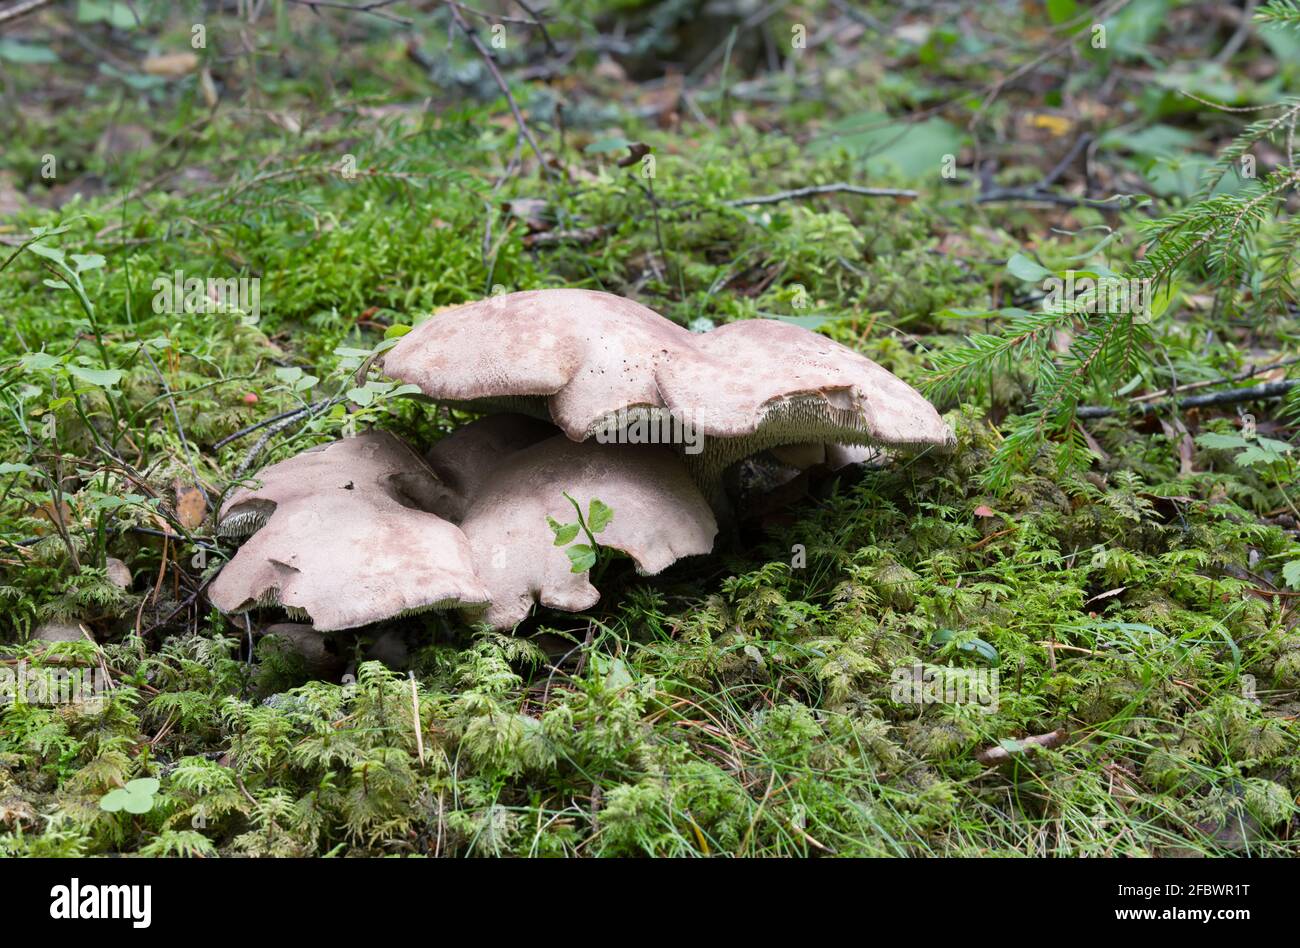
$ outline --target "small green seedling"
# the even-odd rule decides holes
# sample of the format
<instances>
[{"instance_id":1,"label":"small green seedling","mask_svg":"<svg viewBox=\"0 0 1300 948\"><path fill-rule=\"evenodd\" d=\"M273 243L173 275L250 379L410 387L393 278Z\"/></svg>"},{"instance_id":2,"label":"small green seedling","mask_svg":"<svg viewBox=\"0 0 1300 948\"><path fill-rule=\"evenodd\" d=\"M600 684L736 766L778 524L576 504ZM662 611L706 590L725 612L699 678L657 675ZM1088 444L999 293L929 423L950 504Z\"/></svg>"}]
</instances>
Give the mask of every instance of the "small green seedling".
<instances>
[{"instance_id":1,"label":"small green seedling","mask_svg":"<svg viewBox=\"0 0 1300 948\"><path fill-rule=\"evenodd\" d=\"M1196 437L1196 444L1206 449L1234 451L1233 461L1238 465L1256 470L1270 479L1281 494L1294 515L1300 519L1300 511L1284 485L1295 482L1300 470L1292 445L1287 442L1261 436L1255 430L1253 416L1248 415L1242 433L1227 433L1207 432Z\"/></svg>"},{"instance_id":2,"label":"small green seedling","mask_svg":"<svg viewBox=\"0 0 1300 948\"><path fill-rule=\"evenodd\" d=\"M978 637L968 636L960 636L956 631L948 629L938 629L931 635L930 642L934 645L942 647L952 642L954 648L977 656L992 665L997 666L1000 660L997 650L991 645Z\"/></svg>"},{"instance_id":3,"label":"small green seedling","mask_svg":"<svg viewBox=\"0 0 1300 948\"><path fill-rule=\"evenodd\" d=\"M1197 436L1196 442L1199 446L1210 449L1235 451L1234 462L1240 465L1250 467L1267 467L1273 465L1289 466L1292 460L1289 456L1294 448L1287 442L1256 435L1209 432Z\"/></svg>"},{"instance_id":4,"label":"small green seedling","mask_svg":"<svg viewBox=\"0 0 1300 948\"><path fill-rule=\"evenodd\" d=\"M142 814L148 812L155 804L154 795L160 787L160 781L154 778L139 778L129 781L124 787L115 789L101 797L99 805L102 810L112 813L123 811L133 814Z\"/></svg>"},{"instance_id":5,"label":"small green seedling","mask_svg":"<svg viewBox=\"0 0 1300 948\"><path fill-rule=\"evenodd\" d=\"M564 496L573 506L578 518L576 523L562 524L548 516L548 523L555 535L555 546L565 546L577 538L579 531L585 534L588 543L576 543L568 547L565 551L571 562L571 572L576 573L585 572L597 564L601 548L594 536L603 531L613 519L614 510L598 499L591 499L585 518L579 503L565 491Z\"/></svg>"}]
</instances>

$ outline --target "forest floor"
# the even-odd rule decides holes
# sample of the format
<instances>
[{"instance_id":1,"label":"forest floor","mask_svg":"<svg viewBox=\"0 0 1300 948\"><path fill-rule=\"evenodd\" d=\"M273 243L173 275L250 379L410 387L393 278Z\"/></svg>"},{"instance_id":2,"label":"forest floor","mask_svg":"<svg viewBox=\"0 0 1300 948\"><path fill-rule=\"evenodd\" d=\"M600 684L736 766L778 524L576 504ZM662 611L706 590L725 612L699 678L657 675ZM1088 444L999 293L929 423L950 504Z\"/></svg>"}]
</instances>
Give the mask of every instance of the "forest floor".
<instances>
[{"instance_id":1,"label":"forest floor","mask_svg":"<svg viewBox=\"0 0 1300 948\"><path fill-rule=\"evenodd\" d=\"M989 461L1035 383L1013 367L958 397L934 396L959 439L957 451L854 472L744 526L743 537L652 580L616 567L591 614L540 612L513 635L483 632L436 612L329 639L323 655L262 631L284 617L263 609L248 626L209 607L203 589L233 548L213 530L212 507L238 474L371 425L427 444L464 420L353 376L384 339L441 308L505 291L574 285L628 295L693 330L757 316L788 319L851 346L920 388L939 354L1041 302L1045 275L1132 261L1143 222L1177 209L1248 116L1209 107L1268 105L1300 86L1300 31L1266 31L1163 0L1105 4L1109 43L1097 49L1075 4L1012 4L909 14L890 4L779 4L721 25L627 4L555 3L549 33L509 20L495 50L491 22L471 23L500 61L528 133L444 5L405 22L270 3L256 22L209 14L202 22L105 1L34 13L0 33L0 401L0 674L60 669L92 675L102 701L0 704L0 854L517 855L1300 855L1300 579L1295 398L1175 407L1167 399L1297 378L1297 308L1258 314L1224 306L1212 284L1183 278L1163 296L1148 369L1091 396L1114 413L1084 420L1090 467L1063 473L1046 454L992 484ZM241 308L180 305L187 278L248 279ZM974 691L963 700L909 701L915 668ZM917 192L898 196L782 192L840 183ZM49 642L51 624L72 625L80 641ZM241 430L302 407L282 425ZM616 40L614 5L632 26Z\"/></svg>"}]
</instances>

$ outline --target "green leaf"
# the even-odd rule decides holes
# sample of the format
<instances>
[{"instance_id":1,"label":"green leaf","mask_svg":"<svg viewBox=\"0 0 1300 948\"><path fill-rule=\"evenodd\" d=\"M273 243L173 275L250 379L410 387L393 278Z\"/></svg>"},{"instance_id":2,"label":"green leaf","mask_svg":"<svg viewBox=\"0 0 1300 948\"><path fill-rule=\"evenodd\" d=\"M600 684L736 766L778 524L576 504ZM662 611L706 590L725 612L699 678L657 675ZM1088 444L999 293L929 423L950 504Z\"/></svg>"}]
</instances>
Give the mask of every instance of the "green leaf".
<instances>
[{"instance_id":1,"label":"green leaf","mask_svg":"<svg viewBox=\"0 0 1300 948\"><path fill-rule=\"evenodd\" d=\"M367 407L373 402L375 395L375 391L367 386L363 388L353 388L348 391L347 397L358 405L363 407Z\"/></svg>"},{"instance_id":2,"label":"green leaf","mask_svg":"<svg viewBox=\"0 0 1300 948\"><path fill-rule=\"evenodd\" d=\"M1250 442L1239 435L1210 432L1198 435L1195 440L1198 445L1205 448L1220 450L1227 450L1245 448L1250 446Z\"/></svg>"},{"instance_id":3,"label":"green leaf","mask_svg":"<svg viewBox=\"0 0 1300 948\"><path fill-rule=\"evenodd\" d=\"M82 23L107 22L114 28L126 30L134 28L137 24L136 17L128 5L122 0L80 0L76 15L77 21Z\"/></svg>"},{"instance_id":4,"label":"green leaf","mask_svg":"<svg viewBox=\"0 0 1300 948\"><path fill-rule=\"evenodd\" d=\"M633 685L635 682L622 659L616 657L609 660L604 675L603 687L608 690L617 691Z\"/></svg>"},{"instance_id":5,"label":"green leaf","mask_svg":"<svg viewBox=\"0 0 1300 948\"><path fill-rule=\"evenodd\" d=\"M614 512L610 507L598 499L593 498L589 506L587 517L587 524L593 535L602 532L612 519Z\"/></svg>"},{"instance_id":6,"label":"green leaf","mask_svg":"<svg viewBox=\"0 0 1300 948\"><path fill-rule=\"evenodd\" d=\"M99 805L101 809L107 812L118 812L124 809L126 805L131 799L131 794L125 789L118 788L111 791L100 798Z\"/></svg>"},{"instance_id":7,"label":"green leaf","mask_svg":"<svg viewBox=\"0 0 1300 948\"><path fill-rule=\"evenodd\" d=\"M577 544L568 547L565 551L571 562L571 573L584 573L596 564L597 558L595 550L589 544Z\"/></svg>"},{"instance_id":8,"label":"green leaf","mask_svg":"<svg viewBox=\"0 0 1300 948\"><path fill-rule=\"evenodd\" d=\"M154 802L152 795L140 795L132 794L128 796L123 808L126 812L137 815L145 813L152 809Z\"/></svg>"},{"instance_id":9,"label":"green leaf","mask_svg":"<svg viewBox=\"0 0 1300 948\"><path fill-rule=\"evenodd\" d=\"M791 315L772 313L769 317L812 331L819 329L823 326L836 323L846 318L844 314L825 314Z\"/></svg>"},{"instance_id":10,"label":"green leaf","mask_svg":"<svg viewBox=\"0 0 1300 948\"><path fill-rule=\"evenodd\" d=\"M38 474L37 469L25 463L0 463L0 476L12 474Z\"/></svg>"},{"instance_id":11,"label":"green leaf","mask_svg":"<svg viewBox=\"0 0 1300 948\"><path fill-rule=\"evenodd\" d=\"M95 499L92 505L97 510L111 510L134 505L150 505L151 501L138 494L114 495L95 492Z\"/></svg>"},{"instance_id":12,"label":"green leaf","mask_svg":"<svg viewBox=\"0 0 1300 948\"><path fill-rule=\"evenodd\" d=\"M1076 0L1046 0L1046 7L1049 18L1053 24L1060 24L1072 20L1077 14L1078 10Z\"/></svg>"},{"instance_id":13,"label":"green leaf","mask_svg":"<svg viewBox=\"0 0 1300 948\"><path fill-rule=\"evenodd\" d=\"M401 337L410 332L414 327L404 324L393 324L384 332L384 339L392 339Z\"/></svg>"},{"instance_id":14,"label":"green leaf","mask_svg":"<svg viewBox=\"0 0 1300 948\"><path fill-rule=\"evenodd\" d=\"M19 42L14 40L0 39L0 59L19 64L41 64L58 62L58 56L46 46Z\"/></svg>"},{"instance_id":15,"label":"green leaf","mask_svg":"<svg viewBox=\"0 0 1300 948\"><path fill-rule=\"evenodd\" d=\"M1280 454L1288 454L1293 450L1293 446L1288 442L1276 439L1258 436L1255 441L1265 449Z\"/></svg>"},{"instance_id":16,"label":"green leaf","mask_svg":"<svg viewBox=\"0 0 1300 948\"><path fill-rule=\"evenodd\" d=\"M1007 270L1019 279L1028 282L1040 282L1052 276L1052 272L1043 267L1024 254L1016 253L1008 260Z\"/></svg>"},{"instance_id":17,"label":"green leaf","mask_svg":"<svg viewBox=\"0 0 1300 948\"><path fill-rule=\"evenodd\" d=\"M1158 319L1167 310L1180 287L1179 283L1172 282L1163 286L1152 295L1149 307L1149 318L1153 320Z\"/></svg>"},{"instance_id":18,"label":"green leaf","mask_svg":"<svg viewBox=\"0 0 1300 948\"><path fill-rule=\"evenodd\" d=\"M1268 465L1285 461L1285 456L1277 452L1258 446L1250 446L1234 457L1234 462L1241 466L1252 467L1258 464Z\"/></svg>"},{"instance_id":19,"label":"green leaf","mask_svg":"<svg viewBox=\"0 0 1300 948\"><path fill-rule=\"evenodd\" d=\"M48 373L50 369L61 364L57 358L45 352L33 352L23 356L20 361L24 371L28 373Z\"/></svg>"},{"instance_id":20,"label":"green leaf","mask_svg":"<svg viewBox=\"0 0 1300 948\"><path fill-rule=\"evenodd\" d=\"M128 782L124 788L115 789L101 797L99 804L102 809L108 812L118 812L124 810L129 813L138 815L148 812L154 805L154 795L161 787L160 781L155 778L137 778Z\"/></svg>"},{"instance_id":21,"label":"green leaf","mask_svg":"<svg viewBox=\"0 0 1300 948\"><path fill-rule=\"evenodd\" d=\"M62 249L42 243L34 243L29 246L29 251L39 256L61 264L65 264L65 255Z\"/></svg>"},{"instance_id":22,"label":"green leaf","mask_svg":"<svg viewBox=\"0 0 1300 948\"><path fill-rule=\"evenodd\" d=\"M1282 573L1284 580L1291 589L1300 590L1300 559L1295 559L1283 566Z\"/></svg>"},{"instance_id":23,"label":"green leaf","mask_svg":"<svg viewBox=\"0 0 1300 948\"><path fill-rule=\"evenodd\" d=\"M67 369L70 374L87 383L102 388L112 388L120 382L123 376L122 370L112 369L91 369L74 365L68 365Z\"/></svg>"},{"instance_id":24,"label":"green leaf","mask_svg":"<svg viewBox=\"0 0 1300 948\"><path fill-rule=\"evenodd\" d=\"M579 524L575 523L567 524L562 524L548 516L548 523L555 535L554 545L559 546L564 546L573 540L577 535L579 528Z\"/></svg>"},{"instance_id":25,"label":"green leaf","mask_svg":"<svg viewBox=\"0 0 1300 948\"><path fill-rule=\"evenodd\" d=\"M955 647L962 651L974 654L996 666L1000 661L998 651L991 645L980 638L970 638L956 643ZM931 642L938 645L946 644L957 639L958 633L950 629L941 629L934 632L931 636Z\"/></svg>"},{"instance_id":26,"label":"green leaf","mask_svg":"<svg viewBox=\"0 0 1300 948\"><path fill-rule=\"evenodd\" d=\"M957 156L970 136L956 125L937 117L918 122L901 122L883 113L867 111L856 114L831 124L828 129L811 143L810 149L813 154L823 155L841 150L858 159L870 177L894 176L913 180L936 175L946 155Z\"/></svg>"},{"instance_id":27,"label":"green leaf","mask_svg":"<svg viewBox=\"0 0 1300 948\"><path fill-rule=\"evenodd\" d=\"M1197 145L1197 139L1195 135L1183 129L1163 124L1156 124L1143 129L1136 130L1126 129L1108 132L1101 136L1098 147L1104 150L1118 150L1131 152L1144 157L1152 157L1172 155L1191 150Z\"/></svg>"},{"instance_id":28,"label":"green leaf","mask_svg":"<svg viewBox=\"0 0 1300 948\"><path fill-rule=\"evenodd\" d=\"M73 261L78 272L84 272L95 269L102 268L106 262L105 258L99 254L73 254L71 258Z\"/></svg>"},{"instance_id":29,"label":"green leaf","mask_svg":"<svg viewBox=\"0 0 1300 948\"><path fill-rule=\"evenodd\" d=\"M606 154L620 151L629 147L634 143L630 140L622 137L606 137L595 141L586 146L584 150L585 154Z\"/></svg>"}]
</instances>

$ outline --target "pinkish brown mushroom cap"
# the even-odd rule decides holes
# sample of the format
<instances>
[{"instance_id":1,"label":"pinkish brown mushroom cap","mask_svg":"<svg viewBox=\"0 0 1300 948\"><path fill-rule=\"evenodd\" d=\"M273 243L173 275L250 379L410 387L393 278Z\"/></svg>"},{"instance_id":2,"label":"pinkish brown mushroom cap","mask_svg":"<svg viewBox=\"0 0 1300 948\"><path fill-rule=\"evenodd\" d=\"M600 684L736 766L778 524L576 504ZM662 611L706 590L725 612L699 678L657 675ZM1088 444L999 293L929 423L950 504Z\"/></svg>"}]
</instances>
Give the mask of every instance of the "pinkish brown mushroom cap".
<instances>
[{"instance_id":1,"label":"pinkish brown mushroom cap","mask_svg":"<svg viewBox=\"0 0 1300 948\"><path fill-rule=\"evenodd\" d=\"M609 294L583 290L557 289L502 295L440 313L405 335L387 355L384 368L390 376L418 386L429 397L481 410L514 410L553 420L571 440L627 441L636 425L667 433L685 454L692 473L701 484L715 485L723 468L758 451L782 445L813 442L880 446L906 450L949 449L956 443L953 434L924 396L871 360L831 340L794 325L774 320L745 320L695 335L635 302ZM674 432L664 422L677 420Z\"/></svg>"},{"instance_id":2,"label":"pinkish brown mushroom cap","mask_svg":"<svg viewBox=\"0 0 1300 948\"><path fill-rule=\"evenodd\" d=\"M417 454L397 438L384 432L372 432L309 450L259 472L260 488L239 490L222 508L221 531L229 535L256 531L210 584L209 599L223 612L237 612L261 605L279 604L294 614L306 615L321 632L350 628L413 612L486 604L489 593L475 575L468 541L456 526L427 511L448 494Z\"/></svg>"},{"instance_id":3,"label":"pinkish brown mushroom cap","mask_svg":"<svg viewBox=\"0 0 1300 948\"><path fill-rule=\"evenodd\" d=\"M573 289L552 289L499 295L438 313L402 337L384 358L384 373L417 386L432 399L484 410L515 410L553 421L574 441L585 440L605 416L632 405L661 405L654 378L655 363L691 343L692 333L634 301L606 293Z\"/></svg>"},{"instance_id":4,"label":"pinkish brown mushroom cap","mask_svg":"<svg viewBox=\"0 0 1300 948\"><path fill-rule=\"evenodd\" d=\"M528 616L535 602L563 611L583 611L601 598L585 572L574 573L567 553L557 544L547 518L568 524L575 521L575 511L564 495L569 493L585 512L594 498L613 509L613 518L597 538L598 544L628 554L642 575L656 575L679 558L710 552L718 525L705 499L692 482L679 458L669 449L653 445L600 445L593 442L574 443L559 435L511 455L482 484L461 526L469 540L478 572L493 599L482 618L495 628L510 628Z\"/></svg>"},{"instance_id":5,"label":"pinkish brown mushroom cap","mask_svg":"<svg viewBox=\"0 0 1300 948\"><path fill-rule=\"evenodd\" d=\"M431 511L456 524L461 522L480 488L509 455L559 434L555 426L534 417L513 413L503 413L484 417L463 426L435 443L424 456L426 461L448 493L437 500Z\"/></svg>"}]
</instances>

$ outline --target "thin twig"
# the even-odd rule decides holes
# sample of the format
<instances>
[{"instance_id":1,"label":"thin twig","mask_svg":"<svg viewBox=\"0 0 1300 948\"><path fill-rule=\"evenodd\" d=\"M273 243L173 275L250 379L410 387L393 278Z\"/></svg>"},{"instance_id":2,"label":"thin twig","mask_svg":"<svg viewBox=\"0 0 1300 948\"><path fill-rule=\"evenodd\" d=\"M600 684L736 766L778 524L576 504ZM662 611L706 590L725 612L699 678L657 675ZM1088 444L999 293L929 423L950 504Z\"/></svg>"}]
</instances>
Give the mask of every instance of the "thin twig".
<instances>
[{"instance_id":1,"label":"thin twig","mask_svg":"<svg viewBox=\"0 0 1300 948\"><path fill-rule=\"evenodd\" d=\"M515 0L515 3L531 17L538 28L550 54L553 56L559 56L560 52L549 32L541 16L528 4L520 0Z\"/></svg>"},{"instance_id":2,"label":"thin twig","mask_svg":"<svg viewBox=\"0 0 1300 948\"><path fill-rule=\"evenodd\" d=\"M847 193L869 197L888 197L912 200L918 198L918 191L903 189L865 187L839 182L830 184L810 186L779 192L769 195L728 200L721 203L725 206L748 206L778 203L783 201L834 193Z\"/></svg>"},{"instance_id":3,"label":"thin twig","mask_svg":"<svg viewBox=\"0 0 1300 948\"><path fill-rule=\"evenodd\" d=\"M1156 400L1182 392L1241 381L1260 375L1278 368L1289 366L1300 362L1300 355L1257 367L1253 366L1233 376L1205 380L1177 385L1171 388L1134 397L1131 401L1139 403Z\"/></svg>"},{"instance_id":4,"label":"thin twig","mask_svg":"<svg viewBox=\"0 0 1300 948\"><path fill-rule=\"evenodd\" d=\"M0 11L0 25L32 12L50 3L52 0L21 0L14 6Z\"/></svg>"},{"instance_id":5,"label":"thin twig","mask_svg":"<svg viewBox=\"0 0 1300 948\"><path fill-rule=\"evenodd\" d=\"M1225 45L1214 57L1212 61L1218 64L1223 64L1229 61L1240 49L1249 37L1253 29L1253 14L1257 4L1257 0L1247 0L1240 12L1240 20L1236 30Z\"/></svg>"},{"instance_id":6,"label":"thin twig","mask_svg":"<svg viewBox=\"0 0 1300 948\"><path fill-rule=\"evenodd\" d=\"M526 122L515 99L489 50L484 46L476 31L468 24L454 0L444 0L455 22L473 45L505 97L517 125L539 160L543 173L549 177L552 173L540 148Z\"/></svg>"},{"instance_id":7,"label":"thin twig","mask_svg":"<svg viewBox=\"0 0 1300 948\"><path fill-rule=\"evenodd\" d=\"M298 412L275 423L265 432L248 452L232 477L232 483L239 482L268 444L272 438L304 417L313 418L344 400L345 396L339 395L322 403L317 403L304 412Z\"/></svg>"},{"instance_id":8,"label":"thin twig","mask_svg":"<svg viewBox=\"0 0 1300 948\"><path fill-rule=\"evenodd\" d=\"M1065 207L1086 207L1104 211L1117 212L1128 206L1131 197L1127 195L1116 195L1105 200L1097 200L1089 198L1077 198L1069 195L1059 194L1037 186L1030 188L996 188L983 192L973 202L981 204L1019 201L1050 204Z\"/></svg>"},{"instance_id":9,"label":"thin twig","mask_svg":"<svg viewBox=\"0 0 1300 948\"><path fill-rule=\"evenodd\" d=\"M149 351L147 346L140 346L141 350L145 355L164 390L186 458L187 464L193 477L195 485L200 492L206 505L210 506L210 500L197 471L193 458L189 441L186 436L172 391L164 376Z\"/></svg>"},{"instance_id":10,"label":"thin twig","mask_svg":"<svg viewBox=\"0 0 1300 948\"><path fill-rule=\"evenodd\" d=\"M1058 747L1065 741L1067 733L1063 728L1048 733L1026 737L1017 741L1024 752L1033 749L1050 749ZM999 745L983 749L975 755L975 759L982 764L991 765L1003 763L1013 759L1013 751L1009 750L1003 746Z\"/></svg>"},{"instance_id":11,"label":"thin twig","mask_svg":"<svg viewBox=\"0 0 1300 948\"><path fill-rule=\"evenodd\" d=\"M1044 190L1052 186L1069 168L1078 157L1095 140L1090 133L1083 133L1065 155L1039 183L1037 190Z\"/></svg>"},{"instance_id":12,"label":"thin twig","mask_svg":"<svg viewBox=\"0 0 1300 948\"><path fill-rule=\"evenodd\" d=\"M1176 401L1177 408L1192 408L1280 398L1300 384L1300 379L1264 383L1259 385L1210 394L1189 396ZM1157 402L1133 403L1127 407L1085 406L1079 408L1075 414L1082 419L1102 418L1137 410L1144 414L1154 413L1172 405L1172 400L1167 399Z\"/></svg>"},{"instance_id":13,"label":"thin twig","mask_svg":"<svg viewBox=\"0 0 1300 948\"><path fill-rule=\"evenodd\" d=\"M283 419L300 415L310 411L317 407L323 406L327 399L318 402L280 413L241 429L219 440L213 447L215 451L236 440Z\"/></svg>"},{"instance_id":14,"label":"thin twig","mask_svg":"<svg viewBox=\"0 0 1300 948\"><path fill-rule=\"evenodd\" d=\"M417 746L418 760L422 767L425 762L420 711L420 703L414 670L409 672L411 688L413 712L413 722Z\"/></svg>"},{"instance_id":15,"label":"thin twig","mask_svg":"<svg viewBox=\"0 0 1300 948\"><path fill-rule=\"evenodd\" d=\"M290 2L310 8L315 13L319 15L321 8L338 10L346 12L368 14L384 20L406 26L412 26L413 20L394 14L389 13L382 9L398 1L396 0L370 0L364 3L354 5L332 0L290 0Z\"/></svg>"}]
</instances>

